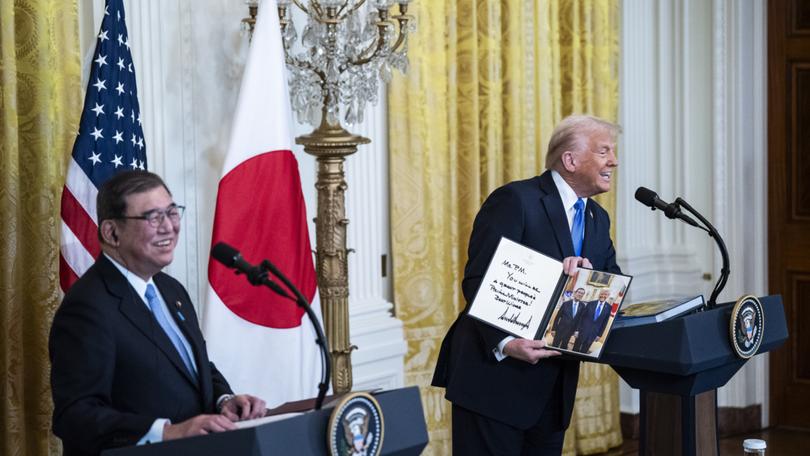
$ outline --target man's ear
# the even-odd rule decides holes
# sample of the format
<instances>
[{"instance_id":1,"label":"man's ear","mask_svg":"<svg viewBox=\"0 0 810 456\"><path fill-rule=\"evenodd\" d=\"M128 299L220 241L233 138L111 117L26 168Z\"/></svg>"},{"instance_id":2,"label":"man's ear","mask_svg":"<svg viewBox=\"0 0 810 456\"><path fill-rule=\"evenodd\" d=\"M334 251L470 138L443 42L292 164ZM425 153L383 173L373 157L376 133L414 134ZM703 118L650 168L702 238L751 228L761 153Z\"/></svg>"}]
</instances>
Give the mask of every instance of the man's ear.
<instances>
[{"instance_id":1,"label":"man's ear","mask_svg":"<svg viewBox=\"0 0 810 456\"><path fill-rule=\"evenodd\" d=\"M564 151L560 158L562 162L563 166L567 172L571 173L575 172L577 165L577 161L574 152L570 151Z\"/></svg>"},{"instance_id":2,"label":"man's ear","mask_svg":"<svg viewBox=\"0 0 810 456\"><path fill-rule=\"evenodd\" d=\"M114 221L109 219L102 221L100 228L101 236L104 243L117 247L119 245L119 241L117 233L117 227Z\"/></svg>"}]
</instances>

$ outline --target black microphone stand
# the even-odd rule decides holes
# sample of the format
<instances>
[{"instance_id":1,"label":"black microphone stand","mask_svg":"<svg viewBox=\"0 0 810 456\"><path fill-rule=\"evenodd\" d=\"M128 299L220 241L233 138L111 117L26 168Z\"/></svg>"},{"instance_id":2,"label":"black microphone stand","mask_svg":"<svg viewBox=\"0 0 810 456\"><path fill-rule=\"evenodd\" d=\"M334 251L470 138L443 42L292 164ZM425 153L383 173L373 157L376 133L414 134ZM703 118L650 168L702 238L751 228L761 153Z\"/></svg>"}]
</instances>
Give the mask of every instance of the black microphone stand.
<instances>
[{"instance_id":1,"label":"black microphone stand","mask_svg":"<svg viewBox=\"0 0 810 456\"><path fill-rule=\"evenodd\" d=\"M683 207L696 217L701 222L705 225L706 228L698 227L705 230L716 242L720 251L722 258L722 262L721 273L711 295L706 307L710 309L716 307L716 301L718 296L726 284L730 272L728 251L724 242L719 233L711 223L697 211L681 198L677 197L673 204L669 206Z\"/></svg>"},{"instance_id":2,"label":"black microphone stand","mask_svg":"<svg viewBox=\"0 0 810 456\"><path fill-rule=\"evenodd\" d=\"M322 371L321 381L318 385L318 393L314 408L316 410L320 410L324 401L328 389L331 376L331 361L328 349L327 340L322 327L308 301L296 286L268 260L263 260L258 269L262 272L256 274L260 276L261 284L266 285L279 295L292 300L306 312L316 332L316 342L320 348L321 355ZM285 286L295 294L295 298L292 297L274 282L267 277L268 271L277 277L283 282ZM248 279L254 284L253 280L249 274Z\"/></svg>"}]
</instances>

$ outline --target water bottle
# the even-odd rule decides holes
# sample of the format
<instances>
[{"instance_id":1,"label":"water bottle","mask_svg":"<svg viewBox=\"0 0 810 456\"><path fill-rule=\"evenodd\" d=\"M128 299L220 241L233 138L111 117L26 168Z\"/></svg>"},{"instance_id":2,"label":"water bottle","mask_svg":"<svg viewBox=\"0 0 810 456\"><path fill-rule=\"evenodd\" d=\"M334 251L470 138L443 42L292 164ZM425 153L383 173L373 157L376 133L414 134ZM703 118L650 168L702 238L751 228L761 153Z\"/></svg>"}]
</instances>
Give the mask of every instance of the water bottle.
<instances>
[{"instance_id":1,"label":"water bottle","mask_svg":"<svg viewBox=\"0 0 810 456\"><path fill-rule=\"evenodd\" d=\"M764 456L767 445L765 441L760 439L747 439L743 441L744 456Z\"/></svg>"}]
</instances>

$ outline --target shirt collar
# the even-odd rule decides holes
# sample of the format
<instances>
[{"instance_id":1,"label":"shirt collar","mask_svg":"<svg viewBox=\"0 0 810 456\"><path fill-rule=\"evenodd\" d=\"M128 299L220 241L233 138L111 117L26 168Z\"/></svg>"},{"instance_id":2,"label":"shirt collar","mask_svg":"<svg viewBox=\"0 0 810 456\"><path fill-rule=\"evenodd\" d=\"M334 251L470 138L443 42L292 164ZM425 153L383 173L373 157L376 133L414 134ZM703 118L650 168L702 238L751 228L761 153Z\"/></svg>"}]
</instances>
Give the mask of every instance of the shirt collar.
<instances>
[{"instance_id":1,"label":"shirt collar","mask_svg":"<svg viewBox=\"0 0 810 456\"><path fill-rule=\"evenodd\" d=\"M561 197L564 209L567 211L571 210L576 202L579 198L571 187L556 170L551 170L552 177L555 184ZM587 204L589 198L583 198L583 203Z\"/></svg>"},{"instance_id":2,"label":"shirt collar","mask_svg":"<svg viewBox=\"0 0 810 456\"><path fill-rule=\"evenodd\" d=\"M104 254L112 263L124 276L136 292L136 293L145 303L145 293L148 285L151 284L157 289L151 277L148 281L145 281L136 274L132 272L118 262L110 256L105 253Z\"/></svg>"}]
</instances>

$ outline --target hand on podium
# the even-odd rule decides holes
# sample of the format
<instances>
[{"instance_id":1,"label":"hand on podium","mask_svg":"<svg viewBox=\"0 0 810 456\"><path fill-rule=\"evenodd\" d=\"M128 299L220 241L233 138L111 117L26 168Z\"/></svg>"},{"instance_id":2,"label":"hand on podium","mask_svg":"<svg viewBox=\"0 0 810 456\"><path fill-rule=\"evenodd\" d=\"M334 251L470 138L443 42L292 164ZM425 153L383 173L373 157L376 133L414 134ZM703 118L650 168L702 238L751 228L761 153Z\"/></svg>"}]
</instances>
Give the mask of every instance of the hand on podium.
<instances>
[{"instance_id":1,"label":"hand on podium","mask_svg":"<svg viewBox=\"0 0 810 456\"><path fill-rule=\"evenodd\" d=\"M266 404L264 400L254 396L246 394L239 394L224 400L221 405L220 414L226 417L233 422L263 417L266 413Z\"/></svg>"},{"instance_id":2,"label":"hand on podium","mask_svg":"<svg viewBox=\"0 0 810 456\"><path fill-rule=\"evenodd\" d=\"M248 394L241 394L226 398L220 405L221 409L219 415L199 415L177 424L165 424L163 434L163 440L169 440L237 429L235 422L263 417L266 413L266 405L264 400Z\"/></svg>"},{"instance_id":3,"label":"hand on podium","mask_svg":"<svg viewBox=\"0 0 810 456\"><path fill-rule=\"evenodd\" d=\"M165 424L163 432L163 441L208 434L215 432L222 432L235 429L237 428L228 418L223 415L199 415L185 421L175 424Z\"/></svg>"}]
</instances>

